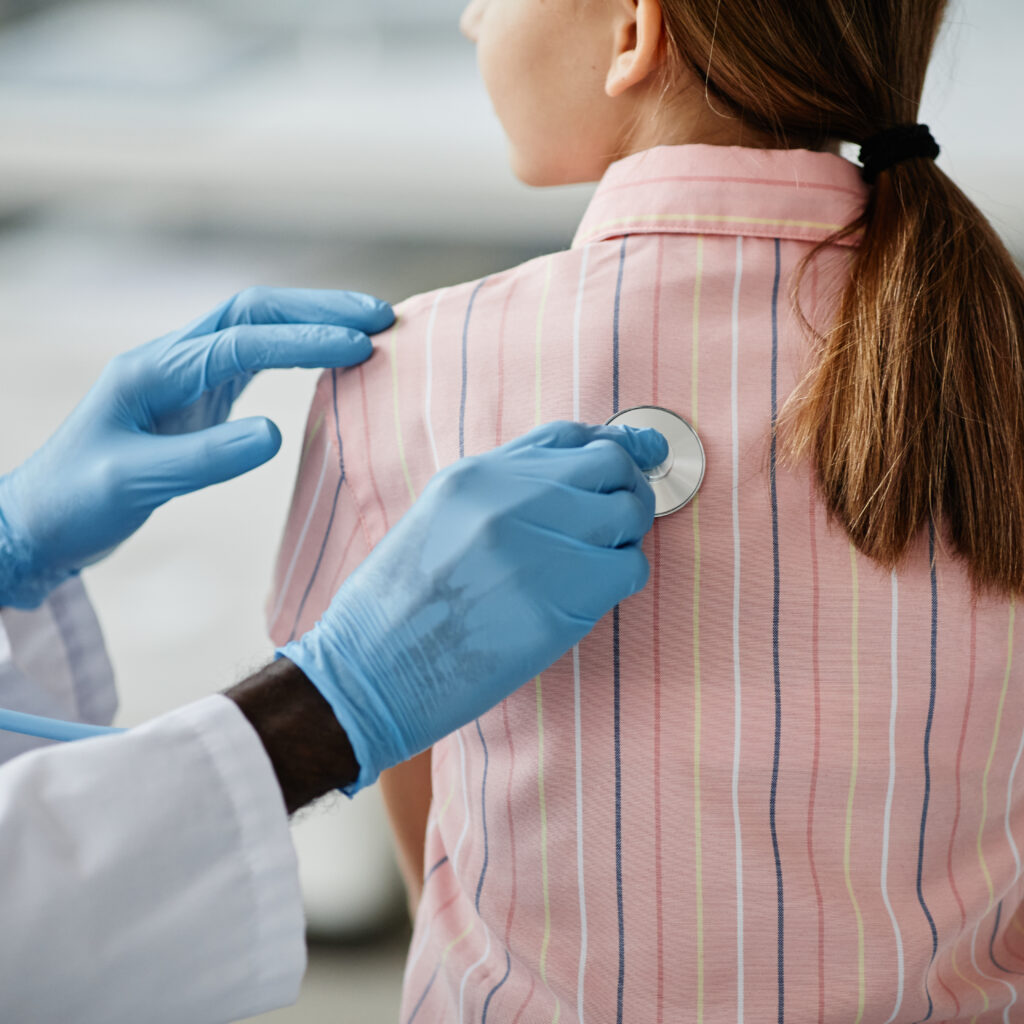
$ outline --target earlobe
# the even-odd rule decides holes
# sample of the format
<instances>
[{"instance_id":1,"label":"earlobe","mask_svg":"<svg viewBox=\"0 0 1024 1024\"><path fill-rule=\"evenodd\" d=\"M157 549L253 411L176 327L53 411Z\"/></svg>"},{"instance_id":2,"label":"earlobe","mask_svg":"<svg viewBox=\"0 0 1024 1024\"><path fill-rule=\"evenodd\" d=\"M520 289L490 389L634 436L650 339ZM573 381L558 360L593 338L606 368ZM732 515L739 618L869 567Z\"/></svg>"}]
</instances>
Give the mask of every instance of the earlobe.
<instances>
[{"instance_id":1,"label":"earlobe","mask_svg":"<svg viewBox=\"0 0 1024 1024\"><path fill-rule=\"evenodd\" d=\"M616 32L615 50L606 80L605 91L608 96L614 98L622 95L631 88L644 81L662 65L664 29L660 0L622 0L625 11L625 15Z\"/></svg>"}]
</instances>

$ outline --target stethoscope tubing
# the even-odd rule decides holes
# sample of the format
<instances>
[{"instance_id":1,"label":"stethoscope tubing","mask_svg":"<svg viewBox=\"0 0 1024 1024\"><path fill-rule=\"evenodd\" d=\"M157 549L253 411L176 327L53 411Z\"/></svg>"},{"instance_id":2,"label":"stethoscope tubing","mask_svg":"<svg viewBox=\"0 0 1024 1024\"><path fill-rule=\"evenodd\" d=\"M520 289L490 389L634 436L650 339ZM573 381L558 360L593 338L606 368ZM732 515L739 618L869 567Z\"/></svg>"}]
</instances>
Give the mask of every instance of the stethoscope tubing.
<instances>
[{"instance_id":1,"label":"stethoscope tubing","mask_svg":"<svg viewBox=\"0 0 1024 1024\"><path fill-rule=\"evenodd\" d=\"M101 736L123 733L125 729L73 722L4 709L0 709L0 730L54 741L69 742Z\"/></svg>"}]
</instances>

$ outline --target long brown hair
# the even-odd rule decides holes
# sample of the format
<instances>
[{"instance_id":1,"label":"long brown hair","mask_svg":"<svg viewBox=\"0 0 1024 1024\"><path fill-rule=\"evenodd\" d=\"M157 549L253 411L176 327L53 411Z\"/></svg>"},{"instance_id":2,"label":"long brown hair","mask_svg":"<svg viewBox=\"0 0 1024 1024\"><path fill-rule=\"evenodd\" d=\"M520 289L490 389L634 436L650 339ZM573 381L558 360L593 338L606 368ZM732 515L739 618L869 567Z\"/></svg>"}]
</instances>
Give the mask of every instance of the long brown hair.
<instances>
[{"instance_id":1,"label":"long brown hair","mask_svg":"<svg viewBox=\"0 0 1024 1024\"><path fill-rule=\"evenodd\" d=\"M817 364L792 395L779 422L787 459L812 458L824 504L862 553L889 569L896 567L929 519L946 527L955 552L963 559L975 590L1006 596L1024 593L1024 280L1001 241L981 213L930 158L903 161L877 177L862 217L844 231L862 234L834 323L817 341ZM713 107L770 136L778 147L822 148L832 140L861 143L882 130L916 122L926 71L947 4L936 0L661 0L673 60L697 74Z\"/></svg>"}]
</instances>

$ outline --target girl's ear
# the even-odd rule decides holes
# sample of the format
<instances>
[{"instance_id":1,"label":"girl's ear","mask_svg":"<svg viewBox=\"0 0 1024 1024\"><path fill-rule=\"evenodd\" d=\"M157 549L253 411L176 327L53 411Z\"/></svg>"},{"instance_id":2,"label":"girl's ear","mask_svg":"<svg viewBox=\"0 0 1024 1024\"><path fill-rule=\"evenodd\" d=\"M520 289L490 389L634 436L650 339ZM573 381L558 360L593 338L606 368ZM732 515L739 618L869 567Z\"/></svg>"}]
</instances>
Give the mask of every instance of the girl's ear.
<instances>
[{"instance_id":1,"label":"girl's ear","mask_svg":"<svg viewBox=\"0 0 1024 1024\"><path fill-rule=\"evenodd\" d=\"M615 30L615 52L606 80L605 93L612 98L620 96L636 85L646 80L650 75L661 67L664 59L664 26L660 0L618 0L622 10L620 21Z\"/></svg>"}]
</instances>

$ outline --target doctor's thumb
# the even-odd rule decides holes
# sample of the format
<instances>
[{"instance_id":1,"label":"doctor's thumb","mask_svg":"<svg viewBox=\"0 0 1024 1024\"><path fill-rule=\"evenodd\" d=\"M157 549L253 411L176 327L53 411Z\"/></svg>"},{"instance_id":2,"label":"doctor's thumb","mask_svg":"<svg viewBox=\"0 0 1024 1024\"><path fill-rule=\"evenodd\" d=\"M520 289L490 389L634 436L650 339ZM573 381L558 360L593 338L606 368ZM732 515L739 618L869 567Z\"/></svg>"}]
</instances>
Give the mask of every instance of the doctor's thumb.
<instances>
[{"instance_id":1,"label":"doctor's thumb","mask_svg":"<svg viewBox=\"0 0 1024 1024\"><path fill-rule=\"evenodd\" d=\"M160 438L161 444L169 456L165 465L166 478L164 482L169 496L184 494L235 478L264 464L278 453L282 441L280 431L271 420L261 416L224 423L198 432Z\"/></svg>"},{"instance_id":2,"label":"doctor's thumb","mask_svg":"<svg viewBox=\"0 0 1024 1024\"><path fill-rule=\"evenodd\" d=\"M628 426L605 426L604 431L615 432L613 437L631 456L642 471L652 470L663 462L669 455L669 446L664 436L657 430L650 428L636 428Z\"/></svg>"}]
</instances>

